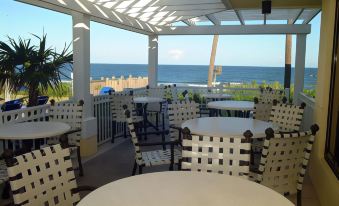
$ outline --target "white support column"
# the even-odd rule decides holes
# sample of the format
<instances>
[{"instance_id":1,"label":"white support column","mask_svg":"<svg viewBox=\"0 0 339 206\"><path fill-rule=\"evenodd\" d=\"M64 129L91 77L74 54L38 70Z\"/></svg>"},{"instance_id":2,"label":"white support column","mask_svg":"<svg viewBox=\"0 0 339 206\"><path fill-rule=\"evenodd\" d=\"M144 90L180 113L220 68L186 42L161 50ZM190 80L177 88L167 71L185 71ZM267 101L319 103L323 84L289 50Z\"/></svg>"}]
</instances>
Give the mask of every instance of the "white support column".
<instances>
[{"instance_id":1,"label":"white support column","mask_svg":"<svg viewBox=\"0 0 339 206\"><path fill-rule=\"evenodd\" d=\"M158 36L156 35L150 35L149 38L148 58L148 83L150 87L156 87L158 82Z\"/></svg>"},{"instance_id":2,"label":"white support column","mask_svg":"<svg viewBox=\"0 0 339 206\"><path fill-rule=\"evenodd\" d=\"M74 62L73 67L73 92L75 101L84 100L85 104L84 105L84 114L85 118L93 116L93 111L91 102L92 102L90 91L90 17L86 15L79 13L72 13L73 21L73 58Z\"/></svg>"},{"instance_id":3,"label":"white support column","mask_svg":"<svg viewBox=\"0 0 339 206\"><path fill-rule=\"evenodd\" d=\"M76 12L72 12L73 24L73 84L73 93L75 101L84 100L83 117L84 119L82 129L82 138L86 139L89 138L96 137L97 132L96 121L94 117L93 108L93 103L92 96L90 93L90 17L84 14Z\"/></svg>"},{"instance_id":4,"label":"white support column","mask_svg":"<svg viewBox=\"0 0 339 206\"><path fill-rule=\"evenodd\" d=\"M296 40L296 51L295 66L294 85L294 95L293 100L295 104L301 103L299 102L298 101L298 97L299 93L303 91L304 87L304 79L305 67L306 47L306 39L307 35L305 34L298 34Z\"/></svg>"}]
</instances>

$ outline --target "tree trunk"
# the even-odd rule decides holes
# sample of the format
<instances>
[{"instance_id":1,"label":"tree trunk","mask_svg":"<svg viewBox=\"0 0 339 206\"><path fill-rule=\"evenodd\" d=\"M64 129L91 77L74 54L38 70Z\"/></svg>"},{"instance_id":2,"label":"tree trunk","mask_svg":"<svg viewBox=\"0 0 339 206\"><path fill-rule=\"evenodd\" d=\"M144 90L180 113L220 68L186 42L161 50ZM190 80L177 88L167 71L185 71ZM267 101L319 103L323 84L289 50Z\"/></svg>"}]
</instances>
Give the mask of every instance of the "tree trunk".
<instances>
[{"instance_id":1,"label":"tree trunk","mask_svg":"<svg viewBox=\"0 0 339 206\"><path fill-rule=\"evenodd\" d=\"M39 93L37 88L35 87L30 87L29 90L29 95L28 99L29 97L28 105L26 106L30 107L37 106L38 104L38 97Z\"/></svg>"}]
</instances>

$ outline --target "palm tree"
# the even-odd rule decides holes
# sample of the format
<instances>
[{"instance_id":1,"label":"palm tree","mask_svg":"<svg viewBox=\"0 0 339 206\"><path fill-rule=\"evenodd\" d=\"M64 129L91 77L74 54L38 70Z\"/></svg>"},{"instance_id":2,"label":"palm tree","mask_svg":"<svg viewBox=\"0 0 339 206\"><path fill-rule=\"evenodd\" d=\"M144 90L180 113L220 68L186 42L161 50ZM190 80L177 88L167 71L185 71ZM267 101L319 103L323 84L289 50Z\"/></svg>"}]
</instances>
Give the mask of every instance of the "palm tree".
<instances>
[{"instance_id":1,"label":"palm tree","mask_svg":"<svg viewBox=\"0 0 339 206\"><path fill-rule=\"evenodd\" d=\"M61 53L57 53L55 49L50 48L46 48L46 40L47 36L45 33L42 38L34 35L39 41L39 46L31 46L31 41L20 38L17 43L13 38L9 38L9 44L0 41L0 89L4 89L5 85L13 93L17 93L22 87L27 88L29 101L28 102L28 106L36 106L38 102L38 96L43 93L47 92L49 87L58 92L61 88L61 77L63 76L69 78L63 71L67 68L71 68L73 61L73 57L72 52L69 52L69 46L65 46Z\"/></svg>"}]
</instances>

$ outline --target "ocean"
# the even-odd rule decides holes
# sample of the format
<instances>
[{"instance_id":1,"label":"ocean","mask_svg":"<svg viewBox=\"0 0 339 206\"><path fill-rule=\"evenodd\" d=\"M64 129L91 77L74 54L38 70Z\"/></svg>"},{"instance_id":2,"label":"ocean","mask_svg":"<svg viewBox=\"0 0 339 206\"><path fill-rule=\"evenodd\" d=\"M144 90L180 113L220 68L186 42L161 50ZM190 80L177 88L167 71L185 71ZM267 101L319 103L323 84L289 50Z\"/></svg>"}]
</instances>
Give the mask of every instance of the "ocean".
<instances>
[{"instance_id":1,"label":"ocean","mask_svg":"<svg viewBox=\"0 0 339 206\"><path fill-rule=\"evenodd\" d=\"M238 66L222 66L222 74L217 77L217 82L238 83L250 83L255 81L259 84L265 81L268 83L272 83L277 81L283 85L284 77L284 67L260 67ZM208 65L159 65L158 74L159 83L174 83L195 84L200 85L207 84L208 69ZM146 64L91 64L91 77L94 79L99 79L102 77L110 77L114 76L117 78L123 75L126 79L130 74L134 77L147 77L148 73ZM317 68L305 68L305 88L311 89L315 87L317 79ZM294 68L292 68L292 84L294 80Z\"/></svg>"}]
</instances>

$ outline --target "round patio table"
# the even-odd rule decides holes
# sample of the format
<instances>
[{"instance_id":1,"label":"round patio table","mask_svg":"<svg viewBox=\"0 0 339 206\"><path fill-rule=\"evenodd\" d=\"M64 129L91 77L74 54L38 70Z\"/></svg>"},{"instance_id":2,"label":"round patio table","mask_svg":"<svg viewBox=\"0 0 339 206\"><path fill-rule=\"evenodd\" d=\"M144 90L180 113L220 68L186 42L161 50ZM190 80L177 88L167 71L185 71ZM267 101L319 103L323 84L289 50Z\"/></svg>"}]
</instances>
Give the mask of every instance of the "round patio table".
<instances>
[{"instance_id":1,"label":"round patio table","mask_svg":"<svg viewBox=\"0 0 339 206\"><path fill-rule=\"evenodd\" d=\"M229 101L217 101L209 102L207 105L207 106L210 110L210 116L212 116L213 112L213 110L215 114L219 114L220 117L221 115L221 110L225 110L227 111L229 116L231 116L230 110L235 112L235 116L240 117L248 117L250 112L254 110L254 103L249 101L233 101L227 100Z\"/></svg>"},{"instance_id":2,"label":"round patio table","mask_svg":"<svg viewBox=\"0 0 339 206\"><path fill-rule=\"evenodd\" d=\"M152 173L134 176L118 180L105 185L97 189L86 196L78 203L78 206L90 206L94 205L107 206L133 205L146 206L192 206L204 206L208 205L213 206L281 206L294 206L290 201L280 194L266 187L254 182L238 177L226 175L211 173L181 171L179 172L166 172Z\"/></svg>"},{"instance_id":3,"label":"round patio table","mask_svg":"<svg viewBox=\"0 0 339 206\"><path fill-rule=\"evenodd\" d=\"M60 122L25 122L23 123L19 123L2 126L0 128L0 139L5 140L28 140L46 138L61 135L69 131L71 128L68 124Z\"/></svg>"},{"instance_id":4,"label":"round patio table","mask_svg":"<svg viewBox=\"0 0 339 206\"><path fill-rule=\"evenodd\" d=\"M254 102L246 101L212 101L214 102L209 102L207 105L208 108L223 110L227 110L242 111L252 111L254 108Z\"/></svg>"},{"instance_id":5,"label":"round patio table","mask_svg":"<svg viewBox=\"0 0 339 206\"><path fill-rule=\"evenodd\" d=\"M253 134L253 138L261 138L265 137L265 130L270 127L273 127L272 123L254 119L243 118L233 117L204 117L202 118L198 118L186 121L182 124L182 128L186 127L190 130L192 134L220 137L227 136L239 137L243 137L243 133L249 129Z\"/></svg>"},{"instance_id":6,"label":"round patio table","mask_svg":"<svg viewBox=\"0 0 339 206\"><path fill-rule=\"evenodd\" d=\"M147 130L148 127L152 127L156 130L158 131L159 130L157 126L154 125L148 120L147 109L148 104L153 103L159 103L159 104L165 101L163 98L153 97L136 97L132 99L135 104L141 104L142 106L142 111L144 122L144 138L147 139L147 134L150 134ZM162 131L162 140L165 141L165 131Z\"/></svg>"},{"instance_id":7,"label":"round patio table","mask_svg":"<svg viewBox=\"0 0 339 206\"><path fill-rule=\"evenodd\" d=\"M209 93L208 93L207 94L203 94L202 96L208 99L216 99L214 100L221 99L231 99L232 97L232 95L226 94Z\"/></svg>"},{"instance_id":8,"label":"round patio table","mask_svg":"<svg viewBox=\"0 0 339 206\"><path fill-rule=\"evenodd\" d=\"M139 104L157 103L160 103L164 101L164 99L156 97L136 97L134 98L133 99L134 103Z\"/></svg>"}]
</instances>

